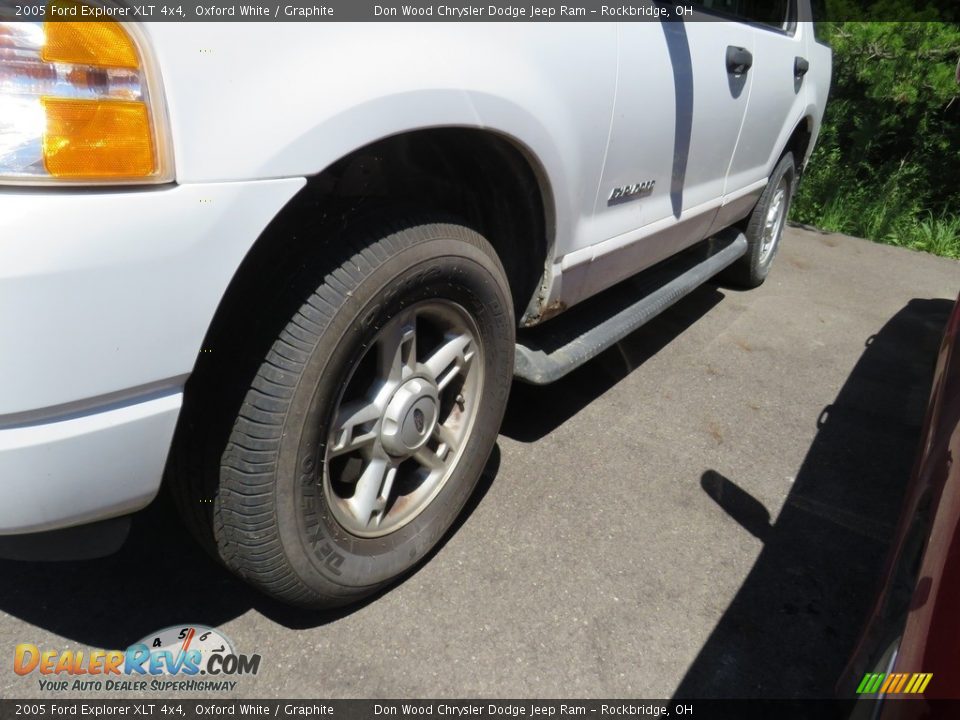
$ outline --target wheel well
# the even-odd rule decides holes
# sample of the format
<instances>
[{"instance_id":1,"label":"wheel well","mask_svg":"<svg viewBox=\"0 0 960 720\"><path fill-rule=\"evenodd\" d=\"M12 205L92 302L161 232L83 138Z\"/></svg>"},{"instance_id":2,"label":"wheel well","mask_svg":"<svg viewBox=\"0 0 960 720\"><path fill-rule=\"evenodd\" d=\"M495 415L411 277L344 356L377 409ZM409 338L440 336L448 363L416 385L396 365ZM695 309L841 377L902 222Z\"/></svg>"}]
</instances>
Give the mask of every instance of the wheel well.
<instances>
[{"instance_id":1,"label":"wheel well","mask_svg":"<svg viewBox=\"0 0 960 720\"><path fill-rule=\"evenodd\" d=\"M168 470L168 482L177 497L178 476L200 484L206 497L213 497L220 451L225 447L230 428L262 360L287 321L329 270L349 256L350 249L336 244L348 226L420 216L457 219L484 235L497 251L507 273L518 318L539 286L546 258L548 223L552 217L534 162L506 138L487 131L451 128L419 131L388 138L355 151L313 177L268 225L242 262L220 302L187 385ZM209 507L193 508L198 516L209 515Z\"/></svg>"},{"instance_id":2,"label":"wheel well","mask_svg":"<svg viewBox=\"0 0 960 720\"><path fill-rule=\"evenodd\" d=\"M539 288L547 252L547 211L538 176L524 153L503 137L487 131L459 128L443 128L412 132L387 138L352 152L312 178L276 216L253 245L228 286L209 327L188 388L224 383L224 362L231 364L230 373L248 382L283 325L327 272L347 257L336 244L349 226L409 217L455 218L483 235L495 248L507 273L517 318Z\"/></svg>"},{"instance_id":3,"label":"wheel well","mask_svg":"<svg viewBox=\"0 0 960 720\"><path fill-rule=\"evenodd\" d=\"M812 121L810 117L806 115L798 124L789 138L783 151L780 157L787 152L792 152L797 167L798 173L802 173L805 160L806 153L809 147L812 135Z\"/></svg>"},{"instance_id":4,"label":"wheel well","mask_svg":"<svg viewBox=\"0 0 960 720\"><path fill-rule=\"evenodd\" d=\"M263 233L240 268L228 294L244 284L241 276L250 271L261 273L265 262L272 264L272 254L288 255L290 242L323 219L329 232L331 220L337 231L372 214L382 214L392 208L403 214L457 218L484 236L494 246L507 273L518 318L540 285L548 248L548 218L552 212L542 188L543 176L526 152L501 135L489 131L465 128L436 128L395 135L356 150L311 178Z\"/></svg>"},{"instance_id":5,"label":"wheel well","mask_svg":"<svg viewBox=\"0 0 960 720\"><path fill-rule=\"evenodd\" d=\"M792 152L796 164L797 180L794 184L794 194L797 189L804 170L804 158L809 147L812 135L812 120L810 116L806 116L799 121L791 134L773 166L769 169L771 174L787 152ZM734 224L745 232L749 223L754 205Z\"/></svg>"}]
</instances>

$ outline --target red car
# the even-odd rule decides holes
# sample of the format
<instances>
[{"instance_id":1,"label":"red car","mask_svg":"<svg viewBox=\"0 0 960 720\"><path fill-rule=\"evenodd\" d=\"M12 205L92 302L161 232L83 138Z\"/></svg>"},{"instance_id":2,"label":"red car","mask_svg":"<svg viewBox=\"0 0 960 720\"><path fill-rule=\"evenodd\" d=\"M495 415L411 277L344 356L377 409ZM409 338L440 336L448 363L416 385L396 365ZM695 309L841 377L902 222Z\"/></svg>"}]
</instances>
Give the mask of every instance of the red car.
<instances>
[{"instance_id":1,"label":"red car","mask_svg":"<svg viewBox=\"0 0 960 720\"><path fill-rule=\"evenodd\" d=\"M931 394L921 434L921 442L886 569L886 580L863 634L839 685L840 695L884 701L867 705L876 718L943 717L948 708L931 700L960 697L960 461L960 301L958 297L947 324L938 357ZM888 701L895 698L916 700L910 703Z\"/></svg>"}]
</instances>

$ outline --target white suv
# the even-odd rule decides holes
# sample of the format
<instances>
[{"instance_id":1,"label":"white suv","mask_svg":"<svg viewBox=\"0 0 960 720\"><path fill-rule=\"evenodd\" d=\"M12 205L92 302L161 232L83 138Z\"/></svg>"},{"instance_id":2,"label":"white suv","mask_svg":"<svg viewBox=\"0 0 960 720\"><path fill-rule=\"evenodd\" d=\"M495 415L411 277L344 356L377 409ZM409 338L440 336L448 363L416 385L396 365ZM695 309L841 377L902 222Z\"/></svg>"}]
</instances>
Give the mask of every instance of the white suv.
<instances>
[{"instance_id":1,"label":"white suv","mask_svg":"<svg viewBox=\"0 0 960 720\"><path fill-rule=\"evenodd\" d=\"M791 197L818 133L830 82L831 50L816 40L808 0L704 0L686 21L550 23L236 23L4 22L0 29L0 535L22 554L52 546L75 556L99 537L122 538L123 518L147 505L167 484L191 530L234 571L273 596L304 606L335 606L369 594L416 565L446 532L466 502L494 445L513 378L546 384L592 357L719 271L744 287L763 283L777 250ZM584 326L565 324L562 311L641 272L634 303Z\"/></svg>"}]
</instances>

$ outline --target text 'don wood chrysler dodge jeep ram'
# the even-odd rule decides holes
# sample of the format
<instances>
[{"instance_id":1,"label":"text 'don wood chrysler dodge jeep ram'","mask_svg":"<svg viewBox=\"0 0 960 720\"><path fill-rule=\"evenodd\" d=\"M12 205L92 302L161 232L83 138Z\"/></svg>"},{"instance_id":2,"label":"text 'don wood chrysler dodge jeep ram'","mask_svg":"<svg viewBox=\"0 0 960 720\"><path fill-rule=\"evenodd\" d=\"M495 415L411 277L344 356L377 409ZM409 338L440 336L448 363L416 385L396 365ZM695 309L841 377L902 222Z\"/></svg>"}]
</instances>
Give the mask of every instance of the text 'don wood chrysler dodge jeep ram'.
<instances>
[{"instance_id":1,"label":"text 'don wood chrysler dodge jeep ram'","mask_svg":"<svg viewBox=\"0 0 960 720\"><path fill-rule=\"evenodd\" d=\"M286 602L309 607L339 606L371 594L415 567L451 527L473 490L494 446L513 380L548 384L591 359L714 275L744 288L760 285L772 268L793 194L819 131L830 82L832 52L816 38L809 0L702 0L684 21L276 23L3 20L0 33L0 543L7 557L92 556L118 548L132 515L165 490L199 542L247 582ZM630 278L633 296L610 313L576 314L564 311Z\"/></svg>"}]
</instances>

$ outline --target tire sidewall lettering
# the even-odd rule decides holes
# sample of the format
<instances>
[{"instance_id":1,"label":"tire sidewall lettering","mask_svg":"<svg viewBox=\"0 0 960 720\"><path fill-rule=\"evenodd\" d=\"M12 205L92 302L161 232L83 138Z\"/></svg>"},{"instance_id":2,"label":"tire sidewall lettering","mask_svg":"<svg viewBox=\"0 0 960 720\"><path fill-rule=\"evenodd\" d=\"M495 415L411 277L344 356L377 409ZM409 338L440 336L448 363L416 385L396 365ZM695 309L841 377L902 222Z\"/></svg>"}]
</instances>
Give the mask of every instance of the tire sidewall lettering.
<instances>
[{"instance_id":1,"label":"tire sidewall lettering","mask_svg":"<svg viewBox=\"0 0 960 720\"><path fill-rule=\"evenodd\" d=\"M392 567L399 566L401 572L424 556L447 530L473 489L474 481L464 483L463 478L478 477L497 432L475 431L455 471L460 477L453 477L421 515L388 537L366 539L347 534L332 517L320 484L328 417L303 429L296 447L288 448L295 453L295 480L290 485L288 510L292 510L305 560L314 571L350 588L383 582L398 574ZM435 243L426 242L411 249L421 250L419 262L383 281L382 288L344 327L338 347L329 349L308 414L317 417L322 407L331 408L353 360L359 357L378 330L400 310L422 299L446 297L460 303L476 319L483 343L495 343L498 337L510 337L509 367L506 352L485 352L487 376L506 375L507 382L488 382L484 391L490 399L480 408L476 423L479 430L484 414L495 413L497 428L506 402L512 365L512 319L502 296L503 290L483 266L471 257L436 253L423 258L423 249ZM336 313L350 315L351 305L359 299L354 295ZM366 278L367 283L385 268L382 264ZM340 371L331 383L330 370L339 365ZM386 261L402 260L402 252ZM306 567L297 569L302 576ZM278 471L278 482L284 482Z\"/></svg>"}]
</instances>

